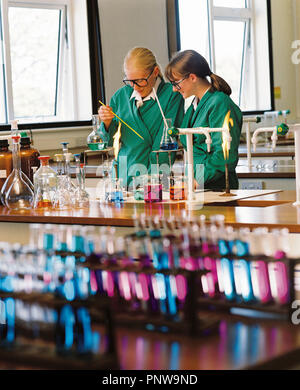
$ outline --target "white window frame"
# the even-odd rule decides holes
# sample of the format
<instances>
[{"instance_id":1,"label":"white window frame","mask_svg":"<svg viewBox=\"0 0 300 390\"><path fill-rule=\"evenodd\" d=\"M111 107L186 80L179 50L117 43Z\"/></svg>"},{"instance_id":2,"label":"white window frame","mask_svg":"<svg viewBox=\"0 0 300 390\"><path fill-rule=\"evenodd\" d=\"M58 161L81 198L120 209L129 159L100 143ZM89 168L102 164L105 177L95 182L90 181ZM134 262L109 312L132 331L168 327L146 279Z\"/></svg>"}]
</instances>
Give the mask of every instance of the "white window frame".
<instances>
[{"instance_id":1,"label":"white window frame","mask_svg":"<svg viewBox=\"0 0 300 390\"><path fill-rule=\"evenodd\" d=\"M59 62L57 80L57 94L56 115L47 123L56 122L73 122L82 120L78 114L80 105L78 93L81 83L76 75L76 57L74 49L78 40L78 36L76 37L77 41L74 43L74 34L73 23L79 16L75 16L74 11L77 5L72 4L72 0L1 0L2 29L4 46L2 62L5 68L5 85L3 85L6 91L7 119L8 124L14 118L13 105L12 78L8 19L8 10L9 6L32 8L56 9L61 10L61 30L59 46L60 50L58 58ZM64 69L63 64L66 55L69 56L68 61L70 68L68 71L68 109L69 116L73 119L61 119L59 116L61 105L62 89L62 73ZM66 50L66 45L65 34L68 38L68 47L71 50ZM1 88L1 80L0 85Z\"/></svg>"},{"instance_id":2,"label":"white window frame","mask_svg":"<svg viewBox=\"0 0 300 390\"><path fill-rule=\"evenodd\" d=\"M247 102L251 103L246 105L253 108L245 110L247 113L256 112L264 112L273 109L273 104L271 88L272 88L271 71L269 63L271 67L271 58L268 62L259 54L262 45L265 53L269 56L269 51L266 47L272 43L268 41L269 37L267 33L268 22L262 25L261 17L257 17L256 14L263 15L264 11L267 18L267 1L263 6L261 0L246 0L246 8L239 8L214 6L214 0L207 0L208 26L209 50L209 58L212 72L216 73L216 63L214 31L214 20L225 21L231 21L246 22L246 29L244 39L244 49L242 61L242 70L239 97L238 105L243 106L243 98L247 97ZM269 80L264 80L261 74L264 72L257 72L262 68L268 68ZM258 37L257 31L258 29L266 35L265 43L261 43ZM262 89L258 86L269 81L270 89L263 91L264 95L262 97ZM269 101L269 108L261 103L265 101Z\"/></svg>"}]
</instances>

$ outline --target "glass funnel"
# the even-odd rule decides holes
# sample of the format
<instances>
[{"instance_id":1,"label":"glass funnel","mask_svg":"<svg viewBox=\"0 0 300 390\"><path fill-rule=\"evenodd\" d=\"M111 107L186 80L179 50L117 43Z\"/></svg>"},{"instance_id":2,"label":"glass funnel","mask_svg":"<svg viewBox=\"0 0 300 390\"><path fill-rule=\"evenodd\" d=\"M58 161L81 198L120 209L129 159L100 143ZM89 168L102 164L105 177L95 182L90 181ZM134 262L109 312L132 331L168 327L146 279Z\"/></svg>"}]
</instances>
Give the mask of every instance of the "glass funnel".
<instances>
[{"instance_id":1,"label":"glass funnel","mask_svg":"<svg viewBox=\"0 0 300 390\"><path fill-rule=\"evenodd\" d=\"M92 128L93 128L92 132L88 135L87 140L87 144L90 150L102 150L106 148L107 147L107 143L103 141L103 140L98 132L98 130L100 126L100 120L99 115L92 115Z\"/></svg>"},{"instance_id":2,"label":"glass funnel","mask_svg":"<svg viewBox=\"0 0 300 390\"><path fill-rule=\"evenodd\" d=\"M13 170L10 175L7 179L2 188L4 187L3 197L4 203L8 208L17 210L22 209L29 209L32 207L34 194L28 183L22 178L26 176L25 174L22 175L20 158L19 151L20 147L19 143L20 139L20 136L12 136L13 146L12 150L13 156ZM28 182L30 180L27 178Z\"/></svg>"},{"instance_id":3,"label":"glass funnel","mask_svg":"<svg viewBox=\"0 0 300 390\"><path fill-rule=\"evenodd\" d=\"M175 138L171 136L168 132L168 131L172 126L172 119L166 119L166 123L164 125L163 134L160 146L161 151L162 150L177 150L178 148L178 144Z\"/></svg>"},{"instance_id":4,"label":"glass funnel","mask_svg":"<svg viewBox=\"0 0 300 390\"><path fill-rule=\"evenodd\" d=\"M84 164L81 163L80 158L80 154L74 154L74 156L76 164L76 171L77 187L74 194L74 203L75 207L88 207L89 205L89 194L86 192L85 187L85 169Z\"/></svg>"},{"instance_id":5,"label":"glass funnel","mask_svg":"<svg viewBox=\"0 0 300 390\"><path fill-rule=\"evenodd\" d=\"M39 168L35 173L33 178L34 182L35 207L50 207L53 201L57 186L57 175L55 171L49 166L49 162L50 156L39 156L38 158L42 164Z\"/></svg>"}]
</instances>

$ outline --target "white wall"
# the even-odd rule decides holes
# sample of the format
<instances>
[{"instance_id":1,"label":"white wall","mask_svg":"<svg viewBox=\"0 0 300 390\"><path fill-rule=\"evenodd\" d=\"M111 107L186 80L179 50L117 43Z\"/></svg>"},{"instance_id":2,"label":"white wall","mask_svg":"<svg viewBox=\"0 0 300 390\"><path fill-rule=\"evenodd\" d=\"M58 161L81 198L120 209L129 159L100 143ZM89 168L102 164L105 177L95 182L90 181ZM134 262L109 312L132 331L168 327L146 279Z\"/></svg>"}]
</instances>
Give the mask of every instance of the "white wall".
<instances>
[{"instance_id":1,"label":"white wall","mask_svg":"<svg viewBox=\"0 0 300 390\"><path fill-rule=\"evenodd\" d=\"M164 0L98 0L103 58L106 98L107 103L115 91L122 86L122 79L124 78L123 67L123 60L127 52L132 48L136 46L146 47L153 51L163 71L168 62L167 34L166 5Z\"/></svg>"},{"instance_id":2,"label":"white wall","mask_svg":"<svg viewBox=\"0 0 300 390\"><path fill-rule=\"evenodd\" d=\"M296 92L300 89L299 80L300 65L294 65L291 58L293 51L291 47L293 41L297 39L300 40L298 25L300 18L300 0L271 0L272 29L273 41L273 54L274 76L274 86L281 88L281 99L275 99L275 109L278 110L291 109L290 119L296 120L300 118L300 108L299 93ZM294 18L293 11L296 10L295 16Z\"/></svg>"}]
</instances>

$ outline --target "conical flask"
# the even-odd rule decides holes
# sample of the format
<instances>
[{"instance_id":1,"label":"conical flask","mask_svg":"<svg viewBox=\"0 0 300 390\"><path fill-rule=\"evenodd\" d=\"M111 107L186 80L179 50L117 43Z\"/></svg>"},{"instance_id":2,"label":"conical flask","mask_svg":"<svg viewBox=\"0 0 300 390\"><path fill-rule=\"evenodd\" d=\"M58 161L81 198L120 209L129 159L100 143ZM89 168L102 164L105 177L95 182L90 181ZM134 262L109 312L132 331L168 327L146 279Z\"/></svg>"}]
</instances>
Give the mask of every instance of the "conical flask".
<instances>
[{"instance_id":1,"label":"conical flask","mask_svg":"<svg viewBox=\"0 0 300 390\"><path fill-rule=\"evenodd\" d=\"M39 168L35 173L33 177L34 183L34 193L36 198L37 196L39 186L42 186L42 192L44 188L46 185L47 187L47 192L49 192L50 201L52 202L53 201L57 186L57 175L55 171L49 165L49 161L50 157L48 156L40 156L37 158L41 161L41 166Z\"/></svg>"},{"instance_id":2,"label":"conical flask","mask_svg":"<svg viewBox=\"0 0 300 390\"><path fill-rule=\"evenodd\" d=\"M161 151L162 150L177 150L178 148L178 144L175 138L172 137L168 132L169 128L173 127L172 126L172 120L170 119L166 119L166 124L165 122L164 127L163 134L160 146Z\"/></svg>"},{"instance_id":3,"label":"conical flask","mask_svg":"<svg viewBox=\"0 0 300 390\"><path fill-rule=\"evenodd\" d=\"M34 208L39 209L47 209L52 208L53 204L53 196L51 196L51 187L49 186L49 182L47 178L45 177L40 177L36 179L36 184L35 182L36 187L34 195Z\"/></svg>"},{"instance_id":4,"label":"conical flask","mask_svg":"<svg viewBox=\"0 0 300 390\"><path fill-rule=\"evenodd\" d=\"M27 182L22 178L27 175L22 174L21 167L21 163L19 153L19 146L20 136L12 136L13 146L12 150L13 156L13 170L10 175L7 179L3 186L5 188L5 192L3 192L4 200L5 204L8 208L17 210L22 209L29 209L32 207L34 194Z\"/></svg>"},{"instance_id":5,"label":"conical flask","mask_svg":"<svg viewBox=\"0 0 300 390\"><path fill-rule=\"evenodd\" d=\"M102 150L106 148L107 147L107 143L103 141L98 131L98 130L100 126L100 122L99 115L92 115L92 128L93 128L92 132L88 135L87 140L87 144L90 150Z\"/></svg>"}]
</instances>

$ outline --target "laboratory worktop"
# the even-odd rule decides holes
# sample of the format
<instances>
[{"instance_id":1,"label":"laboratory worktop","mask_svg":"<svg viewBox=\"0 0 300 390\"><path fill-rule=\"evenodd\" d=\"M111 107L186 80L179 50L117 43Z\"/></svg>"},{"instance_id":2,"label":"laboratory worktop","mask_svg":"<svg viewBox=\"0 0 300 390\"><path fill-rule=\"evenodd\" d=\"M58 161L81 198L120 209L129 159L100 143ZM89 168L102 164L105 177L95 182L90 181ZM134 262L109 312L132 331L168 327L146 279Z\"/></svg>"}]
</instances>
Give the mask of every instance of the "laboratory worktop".
<instances>
[{"instance_id":1,"label":"laboratory worktop","mask_svg":"<svg viewBox=\"0 0 300 390\"><path fill-rule=\"evenodd\" d=\"M251 162L251 166L249 166L247 160L239 160L238 165L236 168L236 171L238 178L290 178L295 179L295 165L293 160L283 160L273 159L263 161L261 160L253 159Z\"/></svg>"},{"instance_id":2,"label":"laboratory worktop","mask_svg":"<svg viewBox=\"0 0 300 390\"><path fill-rule=\"evenodd\" d=\"M183 334L178 335L153 333L135 329L117 328L117 341L119 348L120 365L122 369L133 370L172 370L177 369L186 370L275 370L296 368L300 361L300 329L298 325L293 325L291 321L250 318L223 313L219 313L220 323L215 333L190 337Z\"/></svg>"},{"instance_id":3,"label":"laboratory worktop","mask_svg":"<svg viewBox=\"0 0 300 390\"><path fill-rule=\"evenodd\" d=\"M204 215L208 218L213 215L222 214L225 216L225 223L236 227L245 226L252 228L260 226L279 227L285 227L289 228L291 232L300 232L300 207L293 206L296 196L295 191L283 191L266 193L263 191L254 191L255 196L249 197L250 190L244 192L248 197L224 203L212 203L201 206L196 210L188 208L186 202L181 202L149 204L145 203L126 203L114 204L100 203L97 201L90 201L90 208L82 209L56 210L39 210L35 209L18 211L11 210L2 206L0 208L0 222L31 223L77 224L88 225L99 225L122 227L134 227L134 223L136 218L143 213L148 216L153 216L157 215L161 218L171 216L180 217L184 209L189 217L195 217ZM243 194L242 190L238 193Z\"/></svg>"},{"instance_id":4,"label":"laboratory worktop","mask_svg":"<svg viewBox=\"0 0 300 390\"><path fill-rule=\"evenodd\" d=\"M252 164L249 168L247 160L242 160L240 159L237 168L236 166L236 171L238 178L295 178L295 165L293 160L280 160L276 159L263 161L257 159L252 160ZM91 179L97 179L102 177L101 166L91 165L87 165L85 168L85 177ZM76 177L75 173L75 169L76 168L72 167L71 172L71 177L74 178ZM177 163L177 166L180 167L183 164Z\"/></svg>"},{"instance_id":5,"label":"laboratory worktop","mask_svg":"<svg viewBox=\"0 0 300 390\"><path fill-rule=\"evenodd\" d=\"M271 143L270 144L264 145L257 145L255 153L253 150L253 146L251 144L251 153L252 157L271 157L269 158L278 157L292 157L292 159L295 155L295 149L294 145L277 145L274 151L272 150ZM240 144L239 147L239 157L247 157L247 145L245 144Z\"/></svg>"}]
</instances>

